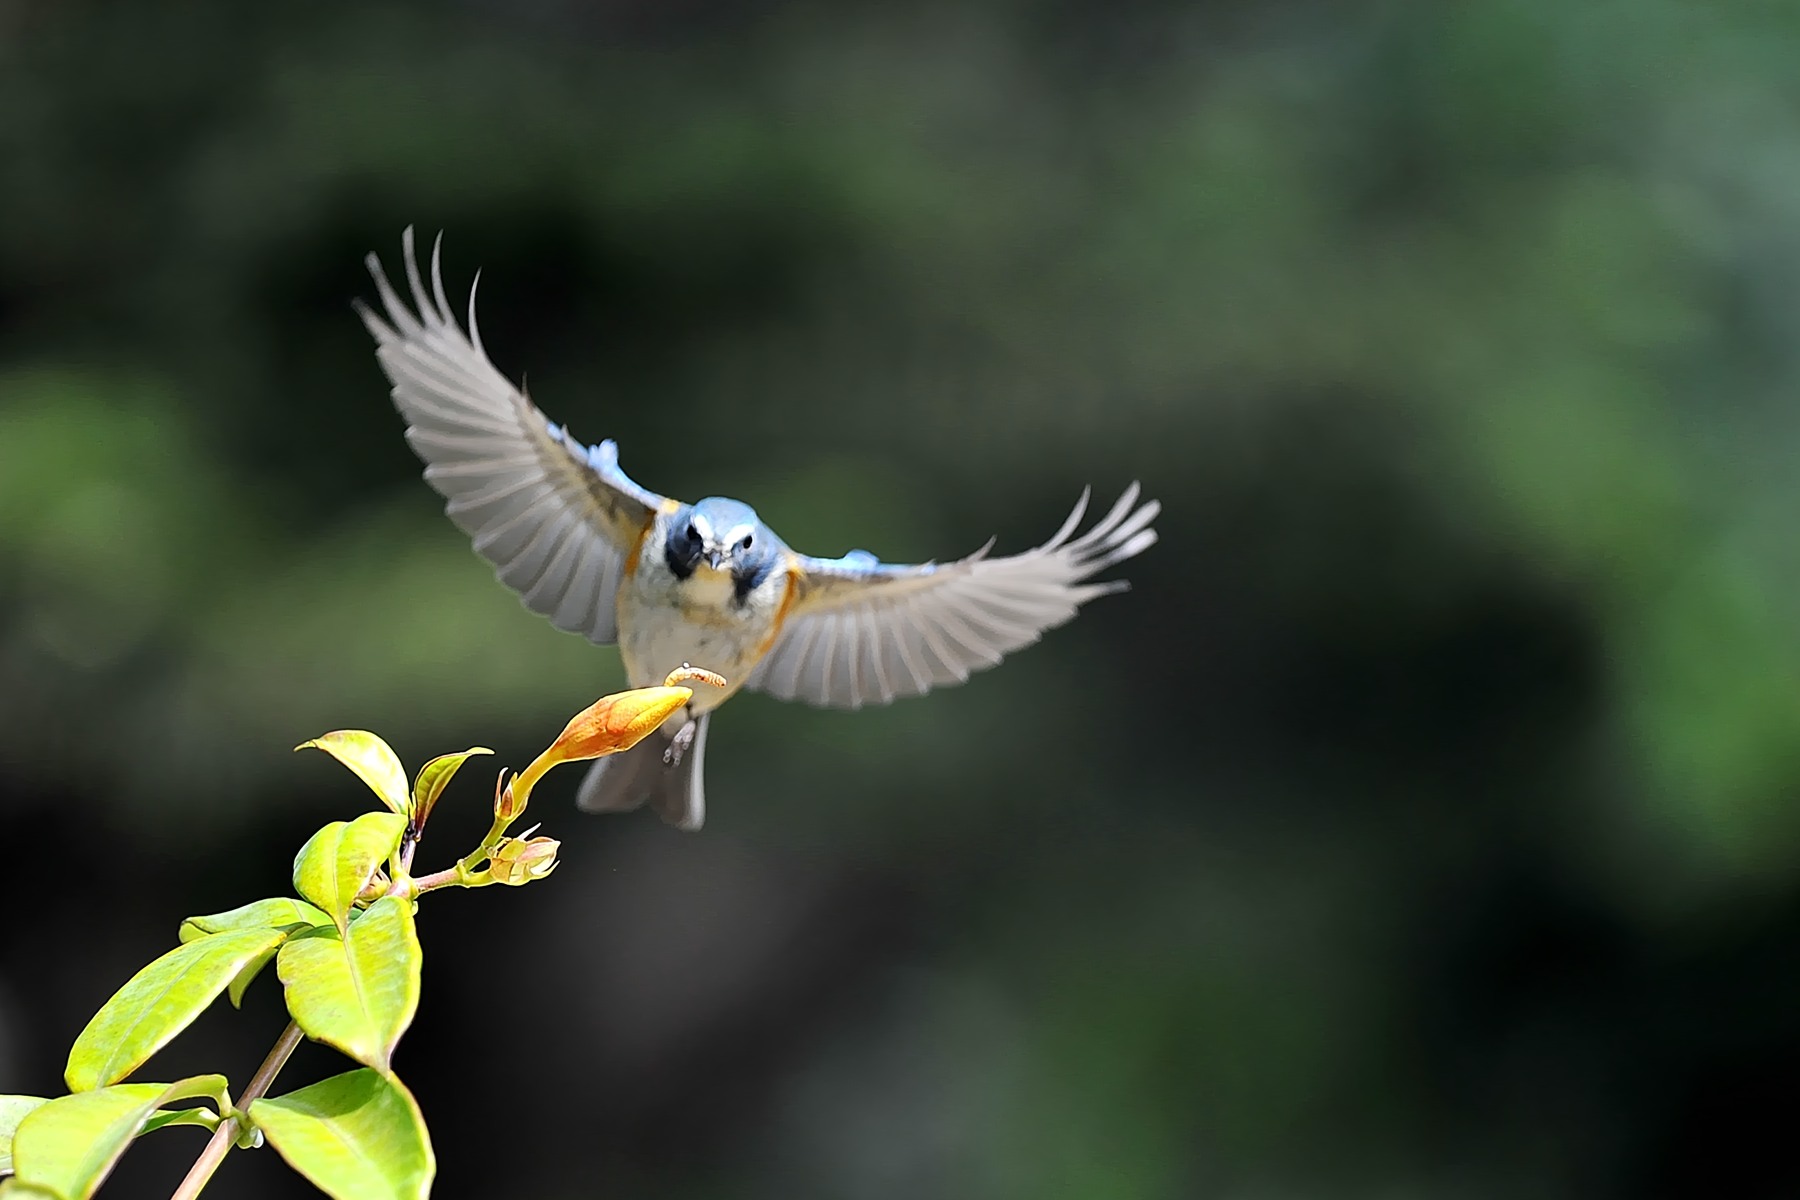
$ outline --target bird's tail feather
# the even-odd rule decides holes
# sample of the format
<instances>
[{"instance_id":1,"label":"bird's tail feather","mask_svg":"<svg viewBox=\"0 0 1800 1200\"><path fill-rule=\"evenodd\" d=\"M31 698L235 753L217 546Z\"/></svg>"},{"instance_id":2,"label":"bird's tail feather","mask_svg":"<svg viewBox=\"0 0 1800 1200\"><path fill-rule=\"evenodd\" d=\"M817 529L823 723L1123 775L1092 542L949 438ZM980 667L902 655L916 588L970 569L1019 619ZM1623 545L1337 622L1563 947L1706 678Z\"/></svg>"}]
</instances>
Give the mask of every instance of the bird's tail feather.
<instances>
[{"instance_id":1,"label":"bird's tail feather","mask_svg":"<svg viewBox=\"0 0 1800 1200\"><path fill-rule=\"evenodd\" d=\"M669 739L655 734L645 738L630 750L596 760L577 793L577 807L587 812L619 812L633 810L647 802L664 821L688 831L698 830L704 822L703 761L710 713L699 716L693 740L677 764L664 762Z\"/></svg>"}]
</instances>

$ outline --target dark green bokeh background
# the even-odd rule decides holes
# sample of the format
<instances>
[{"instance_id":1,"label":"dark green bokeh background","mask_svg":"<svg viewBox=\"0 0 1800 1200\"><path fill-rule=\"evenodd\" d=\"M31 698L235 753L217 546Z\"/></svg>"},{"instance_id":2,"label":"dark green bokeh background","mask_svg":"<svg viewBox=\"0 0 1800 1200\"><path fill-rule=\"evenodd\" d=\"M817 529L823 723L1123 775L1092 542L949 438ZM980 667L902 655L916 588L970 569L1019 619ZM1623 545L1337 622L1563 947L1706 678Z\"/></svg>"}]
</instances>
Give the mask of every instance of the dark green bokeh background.
<instances>
[{"instance_id":1,"label":"dark green bokeh background","mask_svg":"<svg viewBox=\"0 0 1800 1200\"><path fill-rule=\"evenodd\" d=\"M1106 502L1133 477L1166 502L1161 544L1127 570L1135 586L964 689L853 715L739 699L714 729L705 833L573 812L574 771L552 777L536 805L566 864L542 887L437 897L425 913L426 1002L397 1062L433 1122L443 1197L1635 1197L1796 1194L1790 1099L1800 1067L1800 559L1792 529L1800 501L1800 7L1749 0L832 5L800 3L124 4L0 2L0 803L7 944L0 960L0 1091L51 1091L84 1018L139 965L172 944L179 919L281 890L300 839L367 802L351 776L290 745L337 726L376 728L411 762L480 741L517 766L619 675L615 655L550 630L493 581L420 480L349 300L370 293L361 255L396 256L403 225L444 231L452 288L482 268L483 335L498 363L584 438L618 437L627 471L665 493L741 495L801 549L923 559L1041 540L1088 481ZM223 1069L241 1086L282 1023L272 979L154 1062L152 1075ZM145 1142L106 1194L165 1196L202 1139L179 1129ZM452 788L419 861L441 866L484 826L485 769ZM231 1159L209 1196L304 1195L267 1151ZM289 1069L293 1085L339 1068L312 1046Z\"/></svg>"}]
</instances>

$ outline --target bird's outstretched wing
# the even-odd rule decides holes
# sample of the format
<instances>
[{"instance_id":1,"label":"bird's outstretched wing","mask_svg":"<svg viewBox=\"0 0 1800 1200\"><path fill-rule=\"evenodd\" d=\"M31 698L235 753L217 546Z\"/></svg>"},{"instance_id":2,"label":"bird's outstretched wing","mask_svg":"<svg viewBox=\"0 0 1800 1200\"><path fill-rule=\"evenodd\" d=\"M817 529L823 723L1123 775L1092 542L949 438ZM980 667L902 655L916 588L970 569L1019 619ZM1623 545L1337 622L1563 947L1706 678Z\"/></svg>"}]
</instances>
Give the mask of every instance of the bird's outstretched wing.
<instances>
[{"instance_id":1,"label":"bird's outstretched wing","mask_svg":"<svg viewBox=\"0 0 1800 1200\"><path fill-rule=\"evenodd\" d=\"M412 229L404 234L405 269L413 307L399 297L373 253L367 259L386 316L358 303L358 312L378 344L377 359L393 384L392 399L407 423L406 438L427 466L423 476L447 500L446 512L529 608L549 618L557 627L605 644L616 640L615 599L627 563L665 499L633 482L617 466L617 445L609 440L588 448L553 423L497 370L483 350L475 318L473 287L469 296L467 334L459 326L448 303L441 276L439 244L433 246L429 295L416 262Z\"/></svg>"},{"instance_id":2,"label":"bird's outstretched wing","mask_svg":"<svg viewBox=\"0 0 1800 1200\"><path fill-rule=\"evenodd\" d=\"M1158 537L1150 525L1161 509L1156 500L1138 504L1139 488L1134 482L1097 526L1071 541L1089 500L1086 490L1057 534L1042 546L1013 556L989 558L987 547L962 560L945 564L888 565L859 550L838 560L796 556L795 591L778 640L746 684L777 697L844 709L925 693L933 687L959 683L1073 617L1081 603L1126 586L1122 581L1091 583L1092 576L1147 549Z\"/></svg>"}]
</instances>

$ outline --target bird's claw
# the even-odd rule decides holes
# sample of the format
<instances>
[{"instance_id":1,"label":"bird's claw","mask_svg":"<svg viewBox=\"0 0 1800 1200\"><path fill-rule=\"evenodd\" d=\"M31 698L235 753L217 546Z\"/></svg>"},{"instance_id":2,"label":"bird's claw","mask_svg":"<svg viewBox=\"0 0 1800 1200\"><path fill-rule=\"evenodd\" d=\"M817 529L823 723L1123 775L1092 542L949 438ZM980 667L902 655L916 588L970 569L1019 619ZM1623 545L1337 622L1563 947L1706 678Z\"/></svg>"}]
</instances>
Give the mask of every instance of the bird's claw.
<instances>
[{"instance_id":1,"label":"bird's claw","mask_svg":"<svg viewBox=\"0 0 1800 1200\"><path fill-rule=\"evenodd\" d=\"M678 766L685 754L694 742L697 730L697 722L690 720L677 732L664 752L663 759L667 766Z\"/></svg>"}]
</instances>

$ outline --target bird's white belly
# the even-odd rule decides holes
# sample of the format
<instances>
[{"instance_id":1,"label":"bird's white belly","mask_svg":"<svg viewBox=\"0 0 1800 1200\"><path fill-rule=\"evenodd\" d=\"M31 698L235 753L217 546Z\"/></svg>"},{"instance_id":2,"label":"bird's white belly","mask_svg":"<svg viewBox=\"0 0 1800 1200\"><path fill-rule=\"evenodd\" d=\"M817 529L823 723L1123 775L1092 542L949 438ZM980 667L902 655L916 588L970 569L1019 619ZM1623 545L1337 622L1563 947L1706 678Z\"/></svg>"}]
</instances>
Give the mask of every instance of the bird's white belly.
<instances>
[{"instance_id":1,"label":"bird's white belly","mask_svg":"<svg viewBox=\"0 0 1800 1200\"><path fill-rule=\"evenodd\" d=\"M726 678L724 689L699 685L689 707L697 713L712 710L743 686L775 631L776 610L755 596L747 605L736 604L729 576L702 568L686 581L678 581L658 564L647 564L619 591L617 607L620 652L632 687L657 686L672 671L684 665L708 669Z\"/></svg>"}]
</instances>

